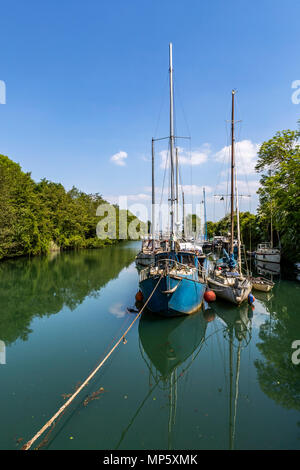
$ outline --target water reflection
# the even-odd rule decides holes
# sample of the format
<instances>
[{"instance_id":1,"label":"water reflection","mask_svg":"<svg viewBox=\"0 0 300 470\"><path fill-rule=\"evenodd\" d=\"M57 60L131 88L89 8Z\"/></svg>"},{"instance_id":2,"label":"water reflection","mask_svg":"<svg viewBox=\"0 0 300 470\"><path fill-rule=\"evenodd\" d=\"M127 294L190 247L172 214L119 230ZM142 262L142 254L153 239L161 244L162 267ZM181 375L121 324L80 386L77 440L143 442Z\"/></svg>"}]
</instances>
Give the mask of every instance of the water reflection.
<instances>
[{"instance_id":1,"label":"water reflection","mask_svg":"<svg viewBox=\"0 0 300 470\"><path fill-rule=\"evenodd\" d=\"M259 384L264 393L277 403L289 409L294 409L300 411L300 367L292 363L291 356L293 351L291 346L294 341L300 339L299 302L299 286L295 283L285 281L275 286L273 292L273 297L264 303L265 308L271 313L260 326L259 331L259 341L256 346L263 357L255 361Z\"/></svg>"},{"instance_id":2,"label":"water reflection","mask_svg":"<svg viewBox=\"0 0 300 470\"><path fill-rule=\"evenodd\" d=\"M139 340L140 352L147 366L149 374L149 391L143 399L129 423L123 431L115 449L119 448L127 433L141 410L147 402L149 398L157 387L168 392L168 406L169 410L168 429L168 449L172 449L172 431L176 420L177 398L177 385L178 381L188 369L199 353L204 343L207 324L201 311L187 317L169 318L165 318L155 315L150 312L145 312L142 316L139 323ZM184 368L178 374L178 367L184 364Z\"/></svg>"},{"instance_id":3,"label":"water reflection","mask_svg":"<svg viewBox=\"0 0 300 470\"><path fill-rule=\"evenodd\" d=\"M166 381L174 370L181 364L187 360L204 340L207 324L201 312L185 317L165 319L147 312L141 319L139 325L139 335L142 349L147 356L150 362L149 369L154 376L156 381L159 380Z\"/></svg>"},{"instance_id":4,"label":"water reflection","mask_svg":"<svg viewBox=\"0 0 300 470\"><path fill-rule=\"evenodd\" d=\"M20 338L25 342L31 332L30 324L34 316L42 317L58 313L66 306L72 311L88 296L98 297L100 289L104 287L109 281L117 277L122 268L129 266L134 260L137 249L133 246L122 244L100 250L89 250L76 252L62 253L54 257L35 257L31 259L25 258L0 262L0 274L1 278L0 293L0 303L1 307L0 320L0 337L7 345Z\"/></svg>"},{"instance_id":5,"label":"water reflection","mask_svg":"<svg viewBox=\"0 0 300 470\"><path fill-rule=\"evenodd\" d=\"M5 365L6 363L6 346L4 341L0 340L0 365Z\"/></svg>"},{"instance_id":6,"label":"water reflection","mask_svg":"<svg viewBox=\"0 0 300 470\"><path fill-rule=\"evenodd\" d=\"M202 312L187 317L167 319L156 316L149 313L145 314L141 319L139 326L139 333L141 349L141 353L148 367L149 373L149 381L153 381L157 385L168 391L168 406L169 410L168 429L168 449L172 449L172 432L176 421L177 399L177 389L178 381L188 369L196 358L204 345L207 324ZM184 364L183 368L179 371L179 366Z\"/></svg>"},{"instance_id":7,"label":"water reflection","mask_svg":"<svg viewBox=\"0 0 300 470\"><path fill-rule=\"evenodd\" d=\"M241 358L243 349L247 348L250 342L252 334L252 309L245 304L239 309L226 308L221 312L216 312L212 309L186 317L169 319L161 318L148 312L143 315L139 324L139 330L140 352L147 366L149 374L148 392L142 400L132 418L123 432L115 449L119 448L130 428L156 388L166 392L168 397L168 418L165 424L168 432L168 449L173 449L173 433L176 422L177 406L182 407L182 402L178 404L177 389L181 379L189 369L197 358L201 361L201 351L210 345L206 340L213 335L220 333L228 344L228 356L229 360L226 375L229 380L229 401L228 405L229 411L228 433L229 441L228 447L233 450L235 437ZM223 323L207 334L208 324L219 317Z\"/></svg>"},{"instance_id":8,"label":"water reflection","mask_svg":"<svg viewBox=\"0 0 300 470\"><path fill-rule=\"evenodd\" d=\"M260 261L256 261L255 266L257 273L260 275L268 276L272 277L273 275L276 276L280 275L280 263L266 262Z\"/></svg>"},{"instance_id":9,"label":"water reflection","mask_svg":"<svg viewBox=\"0 0 300 470\"><path fill-rule=\"evenodd\" d=\"M224 338L228 340L229 362L228 366L229 376L229 423L228 427L229 431L229 449L233 451L234 447L236 430L237 406L238 402L241 358L242 350L248 347L252 337L252 323L253 313L251 307L245 304L244 304L237 309L226 310L218 313L218 316L223 320L226 325L224 332Z\"/></svg>"}]
</instances>

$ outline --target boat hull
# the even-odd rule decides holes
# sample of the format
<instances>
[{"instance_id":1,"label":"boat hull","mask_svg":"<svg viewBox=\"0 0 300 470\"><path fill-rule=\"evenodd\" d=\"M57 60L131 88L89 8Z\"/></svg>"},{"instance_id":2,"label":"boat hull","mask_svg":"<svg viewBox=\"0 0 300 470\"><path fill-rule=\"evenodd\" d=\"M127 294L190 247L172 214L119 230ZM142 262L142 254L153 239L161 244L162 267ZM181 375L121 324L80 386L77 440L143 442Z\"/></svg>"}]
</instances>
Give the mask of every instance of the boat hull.
<instances>
[{"instance_id":1,"label":"boat hull","mask_svg":"<svg viewBox=\"0 0 300 470\"><path fill-rule=\"evenodd\" d=\"M280 253L267 253L269 252L263 253L257 253L256 251L255 257L257 261L265 262L270 263L280 263Z\"/></svg>"},{"instance_id":2,"label":"boat hull","mask_svg":"<svg viewBox=\"0 0 300 470\"><path fill-rule=\"evenodd\" d=\"M143 267L145 267L149 266L154 263L155 258L155 254L153 253L145 253L141 252L136 256L135 261L136 265Z\"/></svg>"},{"instance_id":3,"label":"boat hull","mask_svg":"<svg viewBox=\"0 0 300 470\"><path fill-rule=\"evenodd\" d=\"M239 305L243 302L248 299L248 295L250 294L252 287L251 283L244 287L238 288L234 288L231 286L225 285L218 281L213 279L208 279L209 287L215 291L216 296L230 302L236 304L234 305Z\"/></svg>"},{"instance_id":4,"label":"boat hull","mask_svg":"<svg viewBox=\"0 0 300 470\"><path fill-rule=\"evenodd\" d=\"M253 289L263 292L269 292L272 288L274 286L264 284L260 284L253 282L252 287L253 285Z\"/></svg>"},{"instance_id":5,"label":"boat hull","mask_svg":"<svg viewBox=\"0 0 300 470\"><path fill-rule=\"evenodd\" d=\"M170 317L186 315L189 315L199 310L202 304L204 295L206 288L206 284L186 277L164 275L161 279L157 288L150 299L147 308L154 313L157 313L163 316ZM140 281L140 288L143 294L144 301L146 301L150 296L161 276L152 276Z\"/></svg>"}]
</instances>

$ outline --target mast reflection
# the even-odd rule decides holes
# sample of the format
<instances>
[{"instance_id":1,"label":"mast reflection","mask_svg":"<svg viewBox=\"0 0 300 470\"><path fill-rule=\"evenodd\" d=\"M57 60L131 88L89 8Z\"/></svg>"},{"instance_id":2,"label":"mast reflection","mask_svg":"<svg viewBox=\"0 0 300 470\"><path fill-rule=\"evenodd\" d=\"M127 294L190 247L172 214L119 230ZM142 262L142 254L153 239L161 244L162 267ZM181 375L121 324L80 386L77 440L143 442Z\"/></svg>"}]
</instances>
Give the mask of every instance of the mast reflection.
<instances>
[{"instance_id":1,"label":"mast reflection","mask_svg":"<svg viewBox=\"0 0 300 470\"><path fill-rule=\"evenodd\" d=\"M229 353L229 449L234 450L235 435L236 429L237 408L239 391L240 368L241 364L241 354L243 349L247 348L251 340L252 334L252 322L253 312L250 306L244 304L238 309L225 310L222 313L218 312L218 316L226 323L224 338L228 341ZM234 361L236 365L235 370L235 381L234 378Z\"/></svg>"},{"instance_id":2,"label":"mast reflection","mask_svg":"<svg viewBox=\"0 0 300 470\"><path fill-rule=\"evenodd\" d=\"M174 318L166 318L160 317L149 312L145 312L142 316L139 323L139 339L140 351L149 371L149 391L141 403L128 425L123 431L115 449L118 449L125 437L129 429L150 396L157 387L168 392L168 405L169 409L168 430L168 449L172 449L172 431L175 424L177 404L177 384L182 375L191 365L201 350L204 343L207 324L202 312L197 313L189 316ZM178 367L184 365L179 376L178 374Z\"/></svg>"}]
</instances>

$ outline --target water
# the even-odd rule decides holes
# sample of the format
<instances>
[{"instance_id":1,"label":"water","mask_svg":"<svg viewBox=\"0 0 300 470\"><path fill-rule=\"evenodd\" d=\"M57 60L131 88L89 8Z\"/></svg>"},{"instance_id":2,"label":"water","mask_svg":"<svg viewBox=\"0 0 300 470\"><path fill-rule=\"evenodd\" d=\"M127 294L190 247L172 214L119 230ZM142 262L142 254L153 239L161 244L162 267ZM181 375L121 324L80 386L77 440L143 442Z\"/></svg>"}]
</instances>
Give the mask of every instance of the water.
<instances>
[{"instance_id":1,"label":"water","mask_svg":"<svg viewBox=\"0 0 300 470\"><path fill-rule=\"evenodd\" d=\"M45 449L298 449L300 442L300 365L292 365L292 341L300 339L300 282L278 280L271 294L255 293L256 300L254 312L246 303L239 308L221 302L213 304L211 309L186 318L166 319L144 314L127 336L127 344L122 344L62 417L50 434ZM65 253L52 258L39 258L5 261L0 264L1 281L0 290L0 415L0 449L18 449L39 430L64 402L63 395L72 393L98 363L134 318L134 314L126 311L126 307L133 307L138 280L134 259L140 244L134 242L100 250Z\"/></svg>"}]
</instances>

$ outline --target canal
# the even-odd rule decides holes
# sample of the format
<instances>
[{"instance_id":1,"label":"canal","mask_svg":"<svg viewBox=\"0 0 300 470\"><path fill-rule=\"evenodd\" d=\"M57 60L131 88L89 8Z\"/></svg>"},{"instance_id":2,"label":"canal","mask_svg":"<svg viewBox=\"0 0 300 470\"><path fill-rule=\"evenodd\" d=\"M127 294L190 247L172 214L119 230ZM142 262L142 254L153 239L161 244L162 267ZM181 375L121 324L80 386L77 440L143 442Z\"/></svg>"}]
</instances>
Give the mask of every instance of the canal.
<instances>
[{"instance_id":1,"label":"canal","mask_svg":"<svg viewBox=\"0 0 300 470\"><path fill-rule=\"evenodd\" d=\"M298 449L300 445L300 366L292 363L292 342L300 339L300 283L277 276L273 292L266 294L256 292L255 310L246 304L238 308L217 301L208 309L186 318L168 319L143 314L128 335L126 344L121 344L97 375L76 399L49 434L40 449ZM63 253L50 257L23 258L1 262L0 307L0 449L18 449L37 432L100 361L133 320L136 313L129 313L127 308L133 308L138 287L138 277L134 261L140 242L123 243L106 249ZM41 438L34 447L41 444Z\"/></svg>"}]
</instances>

